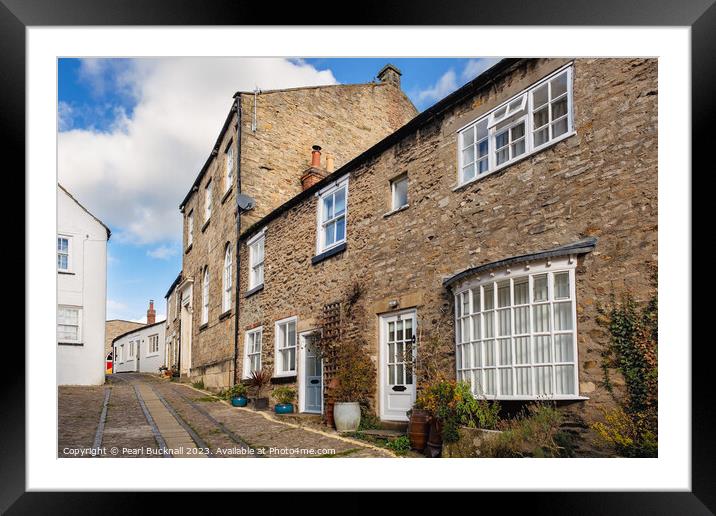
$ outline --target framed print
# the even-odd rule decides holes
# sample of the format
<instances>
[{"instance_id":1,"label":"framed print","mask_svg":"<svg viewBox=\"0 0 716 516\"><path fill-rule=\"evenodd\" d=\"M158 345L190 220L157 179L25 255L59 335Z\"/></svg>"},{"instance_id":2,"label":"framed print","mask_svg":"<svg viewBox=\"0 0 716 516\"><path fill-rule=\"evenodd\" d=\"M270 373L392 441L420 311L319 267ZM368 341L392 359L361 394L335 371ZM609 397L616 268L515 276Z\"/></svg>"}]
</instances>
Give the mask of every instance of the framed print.
<instances>
[{"instance_id":1,"label":"framed print","mask_svg":"<svg viewBox=\"0 0 716 516\"><path fill-rule=\"evenodd\" d=\"M691 163L705 153L712 133L715 7L706 1L685 6L674 2L499 4L449 2L441 6L364 7L350 20L314 19L323 6L290 6L271 18L258 6L229 3L108 7L79 1L57 3L3 1L0 7L4 142L26 173L26 351L8 362L2 448L2 506L10 515L47 510L75 513L102 505L117 513L148 500L128 493L149 491L464 491L497 498L510 491L533 512L597 514L631 512L709 514L716 508L708 378L709 345L692 346Z\"/></svg>"}]
</instances>

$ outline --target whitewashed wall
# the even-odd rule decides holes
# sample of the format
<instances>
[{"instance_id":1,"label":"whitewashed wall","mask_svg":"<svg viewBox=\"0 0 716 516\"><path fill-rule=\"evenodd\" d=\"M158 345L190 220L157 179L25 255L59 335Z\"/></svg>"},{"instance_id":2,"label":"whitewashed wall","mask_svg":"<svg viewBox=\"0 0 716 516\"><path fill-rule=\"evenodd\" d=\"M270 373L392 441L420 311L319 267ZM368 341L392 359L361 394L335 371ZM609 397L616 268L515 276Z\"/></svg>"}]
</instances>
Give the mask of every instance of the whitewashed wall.
<instances>
[{"instance_id":1,"label":"whitewashed wall","mask_svg":"<svg viewBox=\"0 0 716 516\"><path fill-rule=\"evenodd\" d=\"M142 372L158 374L160 366L165 365L166 351L165 332L166 324L164 320L160 322L134 330L130 333L120 336L113 341L114 359L113 372L117 373L126 372ZM149 336L158 335L158 350L152 354L149 350ZM129 355L130 342L139 342L138 350L132 359Z\"/></svg>"},{"instance_id":2,"label":"whitewashed wall","mask_svg":"<svg viewBox=\"0 0 716 516\"><path fill-rule=\"evenodd\" d=\"M104 383L105 373L105 359L104 348L106 312L107 244L108 237L106 228L84 209L63 190L58 187L58 235L69 236L70 271L57 273L57 304L81 308L80 331L80 342L69 344L61 343L57 339L57 385L99 385Z\"/></svg>"}]
</instances>

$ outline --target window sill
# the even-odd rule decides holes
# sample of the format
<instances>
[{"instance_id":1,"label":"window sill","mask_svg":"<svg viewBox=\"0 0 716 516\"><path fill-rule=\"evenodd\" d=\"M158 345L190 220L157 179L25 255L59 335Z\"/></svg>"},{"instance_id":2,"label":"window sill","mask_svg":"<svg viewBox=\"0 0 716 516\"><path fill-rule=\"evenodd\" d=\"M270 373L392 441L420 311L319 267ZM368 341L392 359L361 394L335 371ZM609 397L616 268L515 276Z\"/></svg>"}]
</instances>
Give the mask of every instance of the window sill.
<instances>
[{"instance_id":1,"label":"window sill","mask_svg":"<svg viewBox=\"0 0 716 516\"><path fill-rule=\"evenodd\" d=\"M232 314L233 313L231 308L220 314L219 319L219 320L223 320L231 316Z\"/></svg>"},{"instance_id":2,"label":"window sill","mask_svg":"<svg viewBox=\"0 0 716 516\"><path fill-rule=\"evenodd\" d=\"M159 353L155 353L147 355L146 354L145 358L151 358L159 356Z\"/></svg>"},{"instance_id":3,"label":"window sill","mask_svg":"<svg viewBox=\"0 0 716 516\"><path fill-rule=\"evenodd\" d=\"M331 257L341 253L346 250L347 246L346 242L344 242L322 253L312 257L311 262L313 266Z\"/></svg>"},{"instance_id":4,"label":"window sill","mask_svg":"<svg viewBox=\"0 0 716 516\"><path fill-rule=\"evenodd\" d=\"M223 195L221 199L221 204L224 204L225 202L229 197L233 189L233 185L231 185L228 189Z\"/></svg>"},{"instance_id":5,"label":"window sill","mask_svg":"<svg viewBox=\"0 0 716 516\"><path fill-rule=\"evenodd\" d=\"M65 346L83 346L83 343L81 342L58 342L58 345Z\"/></svg>"},{"instance_id":6,"label":"window sill","mask_svg":"<svg viewBox=\"0 0 716 516\"><path fill-rule=\"evenodd\" d=\"M264 285L263 283L245 292L244 297L245 298L247 298L263 290L264 289Z\"/></svg>"},{"instance_id":7,"label":"window sill","mask_svg":"<svg viewBox=\"0 0 716 516\"><path fill-rule=\"evenodd\" d=\"M193 243L191 244L186 248L184 252L186 253L184 254L188 254L191 250L193 247Z\"/></svg>"},{"instance_id":8,"label":"window sill","mask_svg":"<svg viewBox=\"0 0 716 516\"><path fill-rule=\"evenodd\" d=\"M58 274L65 275L75 275L76 273L68 271L64 271L58 270Z\"/></svg>"},{"instance_id":9,"label":"window sill","mask_svg":"<svg viewBox=\"0 0 716 516\"><path fill-rule=\"evenodd\" d=\"M541 396L476 396L476 398L480 399L504 401L520 401L524 402L539 401L586 401L590 399L589 397L577 395L555 395L551 396L547 395Z\"/></svg>"},{"instance_id":10,"label":"window sill","mask_svg":"<svg viewBox=\"0 0 716 516\"><path fill-rule=\"evenodd\" d=\"M203 225L201 228L201 232L203 233L209 225L211 221L211 219L208 219Z\"/></svg>"},{"instance_id":11,"label":"window sill","mask_svg":"<svg viewBox=\"0 0 716 516\"><path fill-rule=\"evenodd\" d=\"M297 381L297 375L295 372L290 374L280 374L282 375L277 374L271 378L270 382L272 385L281 384L292 383Z\"/></svg>"},{"instance_id":12,"label":"window sill","mask_svg":"<svg viewBox=\"0 0 716 516\"><path fill-rule=\"evenodd\" d=\"M452 190L454 192L458 191L481 180L505 169L506 169L542 152L564 140L576 135L576 131L573 131L566 133L542 146L531 151L531 152L511 161L507 162L492 170L477 176L469 181L459 184L453 187Z\"/></svg>"},{"instance_id":13,"label":"window sill","mask_svg":"<svg viewBox=\"0 0 716 516\"><path fill-rule=\"evenodd\" d=\"M411 205L407 204L398 208L383 214L383 218L386 218L391 216L395 214L406 210Z\"/></svg>"},{"instance_id":14,"label":"window sill","mask_svg":"<svg viewBox=\"0 0 716 516\"><path fill-rule=\"evenodd\" d=\"M207 329L208 327L208 322L206 323L204 323L199 326L199 332L201 332Z\"/></svg>"}]
</instances>

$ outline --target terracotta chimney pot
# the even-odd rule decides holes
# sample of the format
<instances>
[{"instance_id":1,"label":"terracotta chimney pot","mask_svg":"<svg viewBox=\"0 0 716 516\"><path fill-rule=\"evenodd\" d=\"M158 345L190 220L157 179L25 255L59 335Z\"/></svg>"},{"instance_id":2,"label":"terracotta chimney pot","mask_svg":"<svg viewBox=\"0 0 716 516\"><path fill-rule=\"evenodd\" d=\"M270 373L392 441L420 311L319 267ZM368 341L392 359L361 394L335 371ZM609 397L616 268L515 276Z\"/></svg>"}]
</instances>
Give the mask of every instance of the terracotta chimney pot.
<instances>
[{"instance_id":1,"label":"terracotta chimney pot","mask_svg":"<svg viewBox=\"0 0 716 516\"><path fill-rule=\"evenodd\" d=\"M321 154L321 147L315 144L312 148L312 152L311 167L316 168L320 168Z\"/></svg>"}]
</instances>

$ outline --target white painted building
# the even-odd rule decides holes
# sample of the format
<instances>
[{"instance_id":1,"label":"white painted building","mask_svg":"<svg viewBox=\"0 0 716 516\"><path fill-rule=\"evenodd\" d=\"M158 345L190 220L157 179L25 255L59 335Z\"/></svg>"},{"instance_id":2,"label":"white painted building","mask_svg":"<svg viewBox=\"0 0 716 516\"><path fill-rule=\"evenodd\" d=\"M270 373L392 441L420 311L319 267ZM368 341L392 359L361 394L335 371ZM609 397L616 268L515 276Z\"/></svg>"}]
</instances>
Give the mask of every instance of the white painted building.
<instances>
[{"instance_id":1,"label":"white painted building","mask_svg":"<svg viewBox=\"0 0 716 516\"><path fill-rule=\"evenodd\" d=\"M57 274L57 385L102 385L105 378L105 356L104 352L106 307L107 271L107 242L111 233L108 227L86 209L58 183L57 214L57 242L56 246Z\"/></svg>"},{"instance_id":2,"label":"white painted building","mask_svg":"<svg viewBox=\"0 0 716 516\"><path fill-rule=\"evenodd\" d=\"M132 372L159 373L159 368L165 365L166 354L165 349L165 321L160 321L125 333L115 338L112 344L114 360L113 373Z\"/></svg>"}]
</instances>

